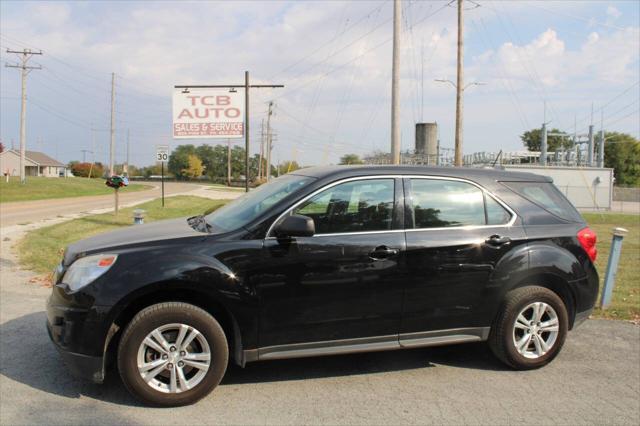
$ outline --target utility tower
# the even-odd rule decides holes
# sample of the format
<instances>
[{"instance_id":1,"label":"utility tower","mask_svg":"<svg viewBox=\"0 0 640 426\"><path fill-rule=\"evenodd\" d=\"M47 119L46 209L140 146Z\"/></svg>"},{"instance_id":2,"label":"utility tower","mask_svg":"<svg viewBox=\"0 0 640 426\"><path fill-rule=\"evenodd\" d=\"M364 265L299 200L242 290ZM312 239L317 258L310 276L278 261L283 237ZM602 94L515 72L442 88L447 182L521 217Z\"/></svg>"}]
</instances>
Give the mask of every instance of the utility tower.
<instances>
[{"instance_id":1,"label":"utility tower","mask_svg":"<svg viewBox=\"0 0 640 426\"><path fill-rule=\"evenodd\" d=\"M394 0L393 27L393 35L392 90L391 121L391 150L392 164L400 164L400 145L401 141L399 101L400 101L400 86L399 82L400 76L400 44L401 22L401 0Z\"/></svg>"},{"instance_id":2,"label":"utility tower","mask_svg":"<svg viewBox=\"0 0 640 426\"><path fill-rule=\"evenodd\" d=\"M23 49L22 51L18 51L7 49L6 53L13 53L18 55L21 62L20 64L6 64L6 67L13 68L17 68L21 69L21 104L20 127L20 180L22 184L26 183L25 166L26 136L26 99L27 101L26 88L27 76L30 71L36 69L38 70L43 68L40 66L28 66L27 63L33 55L42 55L42 51L35 52L29 49Z\"/></svg>"}]
</instances>

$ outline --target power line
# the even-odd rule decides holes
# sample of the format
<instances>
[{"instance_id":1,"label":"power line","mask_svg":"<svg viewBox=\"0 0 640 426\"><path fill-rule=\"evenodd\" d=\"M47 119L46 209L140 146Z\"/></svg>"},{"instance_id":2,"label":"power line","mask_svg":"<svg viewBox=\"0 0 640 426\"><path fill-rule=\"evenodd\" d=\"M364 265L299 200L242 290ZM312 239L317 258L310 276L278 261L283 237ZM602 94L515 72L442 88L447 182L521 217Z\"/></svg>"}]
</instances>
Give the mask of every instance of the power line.
<instances>
[{"instance_id":1,"label":"power line","mask_svg":"<svg viewBox=\"0 0 640 426\"><path fill-rule=\"evenodd\" d=\"M287 66L275 74L268 78L273 79L299 64L308 59L317 53L324 48L330 45L334 42L340 37L344 35L352 29L358 26L362 22L370 18L373 13L377 13L381 10L382 6L390 0L384 0L380 5L374 8L361 17L359 20L347 27L339 34L334 35L334 37L327 42L323 44L310 53L299 59L293 63Z\"/></svg>"}]
</instances>

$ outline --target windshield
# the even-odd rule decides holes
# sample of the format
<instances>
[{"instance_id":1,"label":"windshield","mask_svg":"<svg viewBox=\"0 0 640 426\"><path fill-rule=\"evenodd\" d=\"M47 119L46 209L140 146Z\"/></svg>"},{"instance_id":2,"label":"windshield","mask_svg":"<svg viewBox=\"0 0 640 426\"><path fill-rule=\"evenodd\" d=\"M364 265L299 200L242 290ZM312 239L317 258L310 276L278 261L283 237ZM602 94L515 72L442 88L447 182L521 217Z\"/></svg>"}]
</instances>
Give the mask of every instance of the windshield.
<instances>
[{"instance_id":1,"label":"windshield","mask_svg":"<svg viewBox=\"0 0 640 426\"><path fill-rule=\"evenodd\" d=\"M304 176L292 175L285 175L274 180L255 189L206 216L206 220L213 228L215 233L225 232L241 228L246 225L287 196L307 185L313 178Z\"/></svg>"}]
</instances>

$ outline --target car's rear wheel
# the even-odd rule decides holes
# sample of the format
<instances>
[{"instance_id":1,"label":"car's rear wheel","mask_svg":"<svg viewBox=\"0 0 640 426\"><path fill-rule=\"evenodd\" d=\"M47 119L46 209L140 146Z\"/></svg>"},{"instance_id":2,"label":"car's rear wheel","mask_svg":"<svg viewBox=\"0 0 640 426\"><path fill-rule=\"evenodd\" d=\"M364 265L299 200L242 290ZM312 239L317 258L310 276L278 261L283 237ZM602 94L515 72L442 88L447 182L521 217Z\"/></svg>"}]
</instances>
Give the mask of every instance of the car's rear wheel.
<instances>
[{"instance_id":1,"label":"car's rear wheel","mask_svg":"<svg viewBox=\"0 0 640 426\"><path fill-rule=\"evenodd\" d=\"M168 302L150 306L137 314L126 328L120 341L118 352L118 367L124 384L132 394L147 404L162 406L175 406L191 404L210 393L219 383L226 370L228 359L228 345L223 329L215 319L205 311L195 306L179 302Z\"/></svg>"},{"instance_id":2,"label":"car's rear wheel","mask_svg":"<svg viewBox=\"0 0 640 426\"><path fill-rule=\"evenodd\" d=\"M564 343L568 328L568 316L566 307L558 295L546 288L535 286L527 286L512 291L507 294L504 304L493 325L489 341L492 350L499 359L511 367L522 370L539 368L550 362L560 351Z\"/></svg>"}]
</instances>

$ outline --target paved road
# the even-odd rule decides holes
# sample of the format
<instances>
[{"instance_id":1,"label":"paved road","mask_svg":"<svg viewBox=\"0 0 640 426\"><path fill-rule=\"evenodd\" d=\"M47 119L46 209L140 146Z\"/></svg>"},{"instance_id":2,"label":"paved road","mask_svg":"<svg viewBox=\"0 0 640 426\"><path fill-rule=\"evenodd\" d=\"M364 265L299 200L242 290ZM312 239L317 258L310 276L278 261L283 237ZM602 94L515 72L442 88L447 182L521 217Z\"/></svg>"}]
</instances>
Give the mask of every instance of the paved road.
<instances>
[{"instance_id":1,"label":"paved road","mask_svg":"<svg viewBox=\"0 0 640 426\"><path fill-rule=\"evenodd\" d=\"M72 213L78 213L90 210L109 208L113 208L114 199L113 195L102 195L68 198L4 203L0 203L0 222L2 227L34 222ZM160 197L161 191L159 184L153 183L152 189L134 192L124 192L119 195L119 201L122 205L139 200L147 200ZM166 182L165 187L165 194L170 195L199 189L201 185L186 183Z\"/></svg>"},{"instance_id":2,"label":"paved road","mask_svg":"<svg viewBox=\"0 0 640 426\"><path fill-rule=\"evenodd\" d=\"M0 280L0 424L97 424L493 424L640 424L640 327L627 323L592 319L570 335L563 352L552 364L538 371L516 372L503 368L482 344L306 359L274 361L250 364L244 369L231 367L221 385L214 393L194 406L175 409L153 409L140 406L124 389L116 374L109 374L106 384L101 386L75 380L70 376L48 339L44 326L44 302L50 290L28 283L29 273L18 270L6 244L2 248Z\"/></svg>"}]
</instances>

